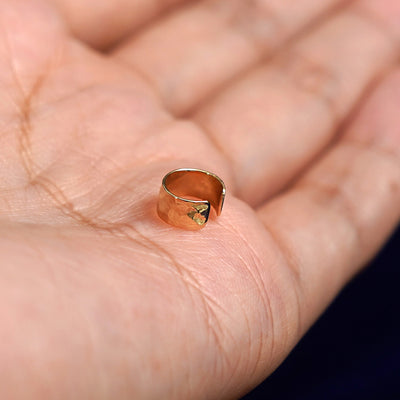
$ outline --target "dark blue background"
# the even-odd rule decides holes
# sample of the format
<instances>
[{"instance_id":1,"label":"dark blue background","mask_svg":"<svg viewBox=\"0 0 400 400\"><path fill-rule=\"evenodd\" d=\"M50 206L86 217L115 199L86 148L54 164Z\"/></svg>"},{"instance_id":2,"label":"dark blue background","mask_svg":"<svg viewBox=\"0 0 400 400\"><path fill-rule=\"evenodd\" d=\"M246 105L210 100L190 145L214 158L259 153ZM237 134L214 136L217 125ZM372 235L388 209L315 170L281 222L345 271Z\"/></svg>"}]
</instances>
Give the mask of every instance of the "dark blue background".
<instances>
[{"instance_id":1,"label":"dark blue background","mask_svg":"<svg viewBox=\"0 0 400 400\"><path fill-rule=\"evenodd\" d=\"M400 228L370 266L348 285L337 299L298 345L284 363L262 384L242 400L268 399L275 400L345 400L349 399L376 400L400 400Z\"/></svg>"}]
</instances>

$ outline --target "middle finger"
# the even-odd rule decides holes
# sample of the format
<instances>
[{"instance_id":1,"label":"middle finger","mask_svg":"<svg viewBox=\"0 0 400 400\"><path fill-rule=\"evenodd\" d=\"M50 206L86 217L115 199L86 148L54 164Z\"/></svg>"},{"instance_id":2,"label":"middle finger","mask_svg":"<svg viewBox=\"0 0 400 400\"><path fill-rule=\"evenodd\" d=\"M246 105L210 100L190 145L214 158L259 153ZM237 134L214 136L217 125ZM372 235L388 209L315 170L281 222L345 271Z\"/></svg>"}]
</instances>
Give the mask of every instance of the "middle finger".
<instances>
[{"instance_id":1,"label":"middle finger","mask_svg":"<svg viewBox=\"0 0 400 400\"><path fill-rule=\"evenodd\" d=\"M315 157L330 143L340 123L356 103L369 84L394 63L399 54L398 43L400 32L395 33L400 15L400 7L393 1L366 0L339 13L296 43L283 55L276 58L273 62L264 64L228 88L196 114L195 119L210 135L218 146L231 161L240 197L255 206L284 187Z\"/></svg>"}]
</instances>

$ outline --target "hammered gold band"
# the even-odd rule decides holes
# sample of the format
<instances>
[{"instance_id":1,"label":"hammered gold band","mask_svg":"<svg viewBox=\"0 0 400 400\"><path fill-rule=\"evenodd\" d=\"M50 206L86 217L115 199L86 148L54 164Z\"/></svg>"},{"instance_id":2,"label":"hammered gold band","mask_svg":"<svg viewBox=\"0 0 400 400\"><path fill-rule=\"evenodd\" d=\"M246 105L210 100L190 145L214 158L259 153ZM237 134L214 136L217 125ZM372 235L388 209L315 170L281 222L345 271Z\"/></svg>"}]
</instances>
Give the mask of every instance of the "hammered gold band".
<instances>
[{"instance_id":1,"label":"hammered gold band","mask_svg":"<svg viewBox=\"0 0 400 400\"><path fill-rule=\"evenodd\" d=\"M186 168L170 171L163 179L159 195L157 208L158 214L162 220L173 226L189 230L199 230L205 226L209 218L211 206L213 207L219 217L221 213L225 196L226 190L224 182L216 175L205 170Z\"/></svg>"}]
</instances>

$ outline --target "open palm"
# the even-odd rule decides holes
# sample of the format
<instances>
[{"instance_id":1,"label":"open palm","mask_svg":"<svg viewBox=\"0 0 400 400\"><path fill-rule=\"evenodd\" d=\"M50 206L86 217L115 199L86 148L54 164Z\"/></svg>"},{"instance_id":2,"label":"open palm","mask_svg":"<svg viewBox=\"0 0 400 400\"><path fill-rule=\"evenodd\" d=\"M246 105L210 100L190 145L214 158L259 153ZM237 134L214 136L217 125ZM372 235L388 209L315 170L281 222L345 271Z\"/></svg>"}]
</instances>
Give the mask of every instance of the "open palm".
<instances>
[{"instance_id":1,"label":"open palm","mask_svg":"<svg viewBox=\"0 0 400 400\"><path fill-rule=\"evenodd\" d=\"M0 0L0 237L1 399L129 399L136 398L211 399L238 398L274 370L347 281L380 248L400 217L400 73L396 68L400 38L400 8L397 0L330 1L232 0L173 1L121 0ZM227 196L223 213L198 232L180 230L163 223L156 214L157 196L162 177L173 168L197 167L218 173L227 185Z\"/></svg>"}]
</instances>

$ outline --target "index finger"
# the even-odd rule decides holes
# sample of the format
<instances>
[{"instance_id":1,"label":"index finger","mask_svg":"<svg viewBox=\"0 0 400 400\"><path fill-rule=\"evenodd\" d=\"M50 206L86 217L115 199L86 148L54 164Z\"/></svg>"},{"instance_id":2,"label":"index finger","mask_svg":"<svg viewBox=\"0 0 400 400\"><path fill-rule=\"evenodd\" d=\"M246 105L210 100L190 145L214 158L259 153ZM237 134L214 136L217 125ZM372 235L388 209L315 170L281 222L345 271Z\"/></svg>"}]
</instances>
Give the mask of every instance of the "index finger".
<instances>
[{"instance_id":1,"label":"index finger","mask_svg":"<svg viewBox=\"0 0 400 400\"><path fill-rule=\"evenodd\" d=\"M344 285L379 249L398 223L400 216L400 135L398 106L400 98L400 68L385 79L362 108L357 117L331 149L303 174L290 190L259 208L258 214L287 257L287 263L299 290L299 332L304 332Z\"/></svg>"}]
</instances>

